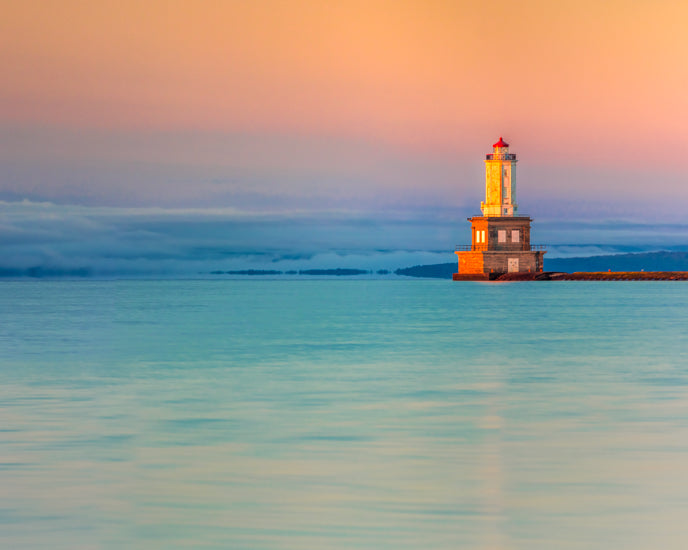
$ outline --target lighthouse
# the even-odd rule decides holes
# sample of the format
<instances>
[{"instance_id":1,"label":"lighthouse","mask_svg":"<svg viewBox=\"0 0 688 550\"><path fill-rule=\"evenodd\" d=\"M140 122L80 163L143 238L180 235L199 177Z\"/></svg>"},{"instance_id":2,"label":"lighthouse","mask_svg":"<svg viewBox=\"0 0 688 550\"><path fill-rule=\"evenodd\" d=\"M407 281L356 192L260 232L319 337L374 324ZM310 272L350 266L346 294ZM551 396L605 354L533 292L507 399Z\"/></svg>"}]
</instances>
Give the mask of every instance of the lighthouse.
<instances>
[{"instance_id":1,"label":"lighthouse","mask_svg":"<svg viewBox=\"0 0 688 550\"><path fill-rule=\"evenodd\" d=\"M529 216L517 216L518 207L516 199L516 155L509 152L509 145L501 136L493 146L493 152L485 157L485 199L481 204L482 216L475 216L467 220L471 222L472 232L471 244L457 246L455 252L458 257L458 272L453 275L453 280L493 280L507 273L537 273L543 271L544 247L531 245L530 240L530 227L532 220Z\"/></svg>"}]
</instances>

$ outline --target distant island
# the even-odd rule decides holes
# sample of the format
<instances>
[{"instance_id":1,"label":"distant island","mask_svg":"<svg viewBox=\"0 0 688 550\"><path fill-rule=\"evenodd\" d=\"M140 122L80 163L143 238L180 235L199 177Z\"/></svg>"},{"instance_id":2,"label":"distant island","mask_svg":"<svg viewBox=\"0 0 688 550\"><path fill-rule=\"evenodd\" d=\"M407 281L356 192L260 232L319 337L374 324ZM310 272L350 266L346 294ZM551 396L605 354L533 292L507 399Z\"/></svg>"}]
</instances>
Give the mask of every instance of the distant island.
<instances>
[{"instance_id":1,"label":"distant island","mask_svg":"<svg viewBox=\"0 0 688 550\"><path fill-rule=\"evenodd\" d=\"M247 275L254 276L263 275L261 276L270 275L281 275L285 272L277 270L261 270L249 269L247 270L236 270L226 271L216 270L211 272L212 275Z\"/></svg>"},{"instance_id":2,"label":"distant island","mask_svg":"<svg viewBox=\"0 0 688 550\"><path fill-rule=\"evenodd\" d=\"M252 269L246 270L212 271L211 274L216 275L246 275L253 276L286 275L299 275L322 276L351 276L372 274L370 270L343 268L335 268L333 269L311 269L295 271L295 270L286 271L272 270L258 270ZM379 270L378 273L390 273L385 270Z\"/></svg>"}]
</instances>

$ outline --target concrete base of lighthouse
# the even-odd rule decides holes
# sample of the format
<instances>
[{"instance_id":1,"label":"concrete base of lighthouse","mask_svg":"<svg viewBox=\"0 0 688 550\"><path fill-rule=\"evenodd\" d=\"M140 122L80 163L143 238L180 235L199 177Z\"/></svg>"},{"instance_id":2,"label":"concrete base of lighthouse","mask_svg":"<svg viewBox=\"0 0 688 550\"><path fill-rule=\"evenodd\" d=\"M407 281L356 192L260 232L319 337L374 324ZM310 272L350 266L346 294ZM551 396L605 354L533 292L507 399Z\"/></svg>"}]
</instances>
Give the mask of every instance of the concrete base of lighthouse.
<instances>
[{"instance_id":1,"label":"concrete base of lighthouse","mask_svg":"<svg viewBox=\"0 0 688 550\"><path fill-rule=\"evenodd\" d=\"M458 257L458 272L453 274L453 281L472 280L483 281L494 280L507 273L543 273L543 264L545 251L464 251L456 253Z\"/></svg>"},{"instance_id":2,"label":"concrete base of lighthouse","mask_svg":"<svg viewBox=\"0 0 688 550\"><path fill-rule=\"evenodd\" d=\"M543 273L544 257L545 251L530 245L530 230L531 218L527 216L476 216L469 219L472 225L472 243L463 250L454 252L458 255L458 271L453 275L453 280L494 280L507 273Z\"/></svg>"}]
</instances>

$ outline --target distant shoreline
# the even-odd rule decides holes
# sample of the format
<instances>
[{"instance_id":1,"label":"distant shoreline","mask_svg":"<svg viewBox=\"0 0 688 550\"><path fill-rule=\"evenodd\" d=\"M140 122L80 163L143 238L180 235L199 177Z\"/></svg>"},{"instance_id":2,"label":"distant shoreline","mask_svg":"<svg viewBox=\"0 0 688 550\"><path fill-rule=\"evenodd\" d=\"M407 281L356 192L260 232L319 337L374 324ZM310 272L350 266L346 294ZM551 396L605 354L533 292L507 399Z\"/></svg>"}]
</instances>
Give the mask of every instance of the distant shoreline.
<instances>
[{"instance_id":1,"label":"distant shoreline","mask_svg":"<svg viewBox=\"0 0 688 550\"><path fill-rule=\"evenodd\" d=\"M390 270L378 270L377 272L370 270L343 268L334 268L332 269L317 269L295 270L282 271L278 270L258 270L254 269L244 270L232 270L224 271L218 270L210 272L211 275L234 275L257 276L292 275L329 276L345 276L368 275L376 273L380 275L389 274Z\"/></svg>"}]
</instances>

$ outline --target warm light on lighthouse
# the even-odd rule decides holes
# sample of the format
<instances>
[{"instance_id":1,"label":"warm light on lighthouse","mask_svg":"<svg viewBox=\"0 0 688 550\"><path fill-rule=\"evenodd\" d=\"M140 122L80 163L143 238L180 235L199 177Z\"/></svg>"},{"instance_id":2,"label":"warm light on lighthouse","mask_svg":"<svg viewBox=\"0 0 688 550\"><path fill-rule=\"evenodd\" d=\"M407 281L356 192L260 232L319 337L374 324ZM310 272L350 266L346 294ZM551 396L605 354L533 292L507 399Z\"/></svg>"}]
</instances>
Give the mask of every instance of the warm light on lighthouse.
<instances>
[{"instance_id":1,"label":"warm light on lighthouse","mask_svg":"<svg viewBox=\"0 0 688 550\"><path fill-rule=\"evenodd\" d=\"M486 171L486 190L485 201L480 203L483 216L490 217L514 216L517 212L516 193L516 155L509 152L509 145L500 137L498 141L493 144L493 153L486 155L485 165Z\"/></svg>"},{"instance_id":2,"label":"warm light on lighthouse","mask_svg":"<svg viewBox=\"0 0 688 550\"><path fill-rule=\"evenodd\" d=\"M541 273L543 269L544 246L530 244L530 216L517 215L516 190L516 155L509 152L509 146L501 137L493 146L493 153L486 155L486 194L485 201L481 203L482 216L470 217L472 237L471 245L457 245L455 252L458 257L458 272L453 275L453 280L494 280L507 273Z\"/></svg>"}]
</instances>

